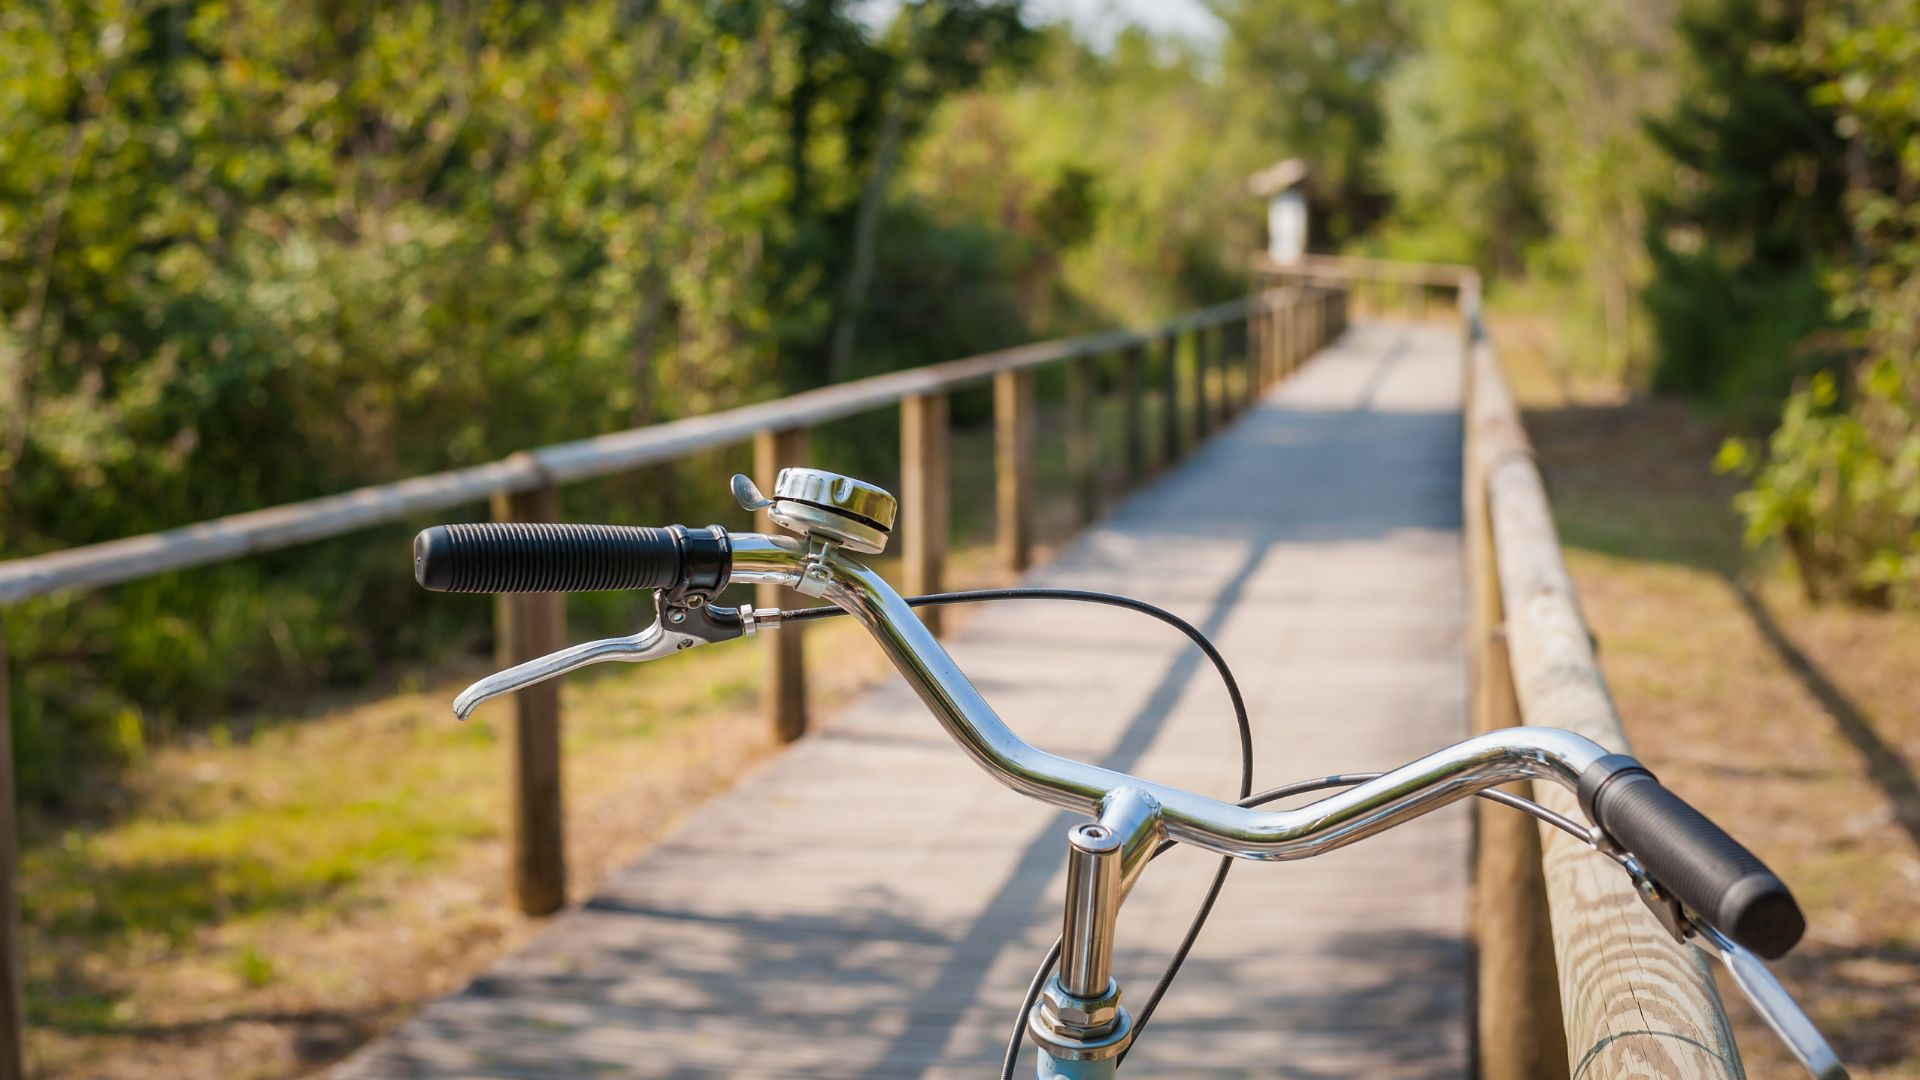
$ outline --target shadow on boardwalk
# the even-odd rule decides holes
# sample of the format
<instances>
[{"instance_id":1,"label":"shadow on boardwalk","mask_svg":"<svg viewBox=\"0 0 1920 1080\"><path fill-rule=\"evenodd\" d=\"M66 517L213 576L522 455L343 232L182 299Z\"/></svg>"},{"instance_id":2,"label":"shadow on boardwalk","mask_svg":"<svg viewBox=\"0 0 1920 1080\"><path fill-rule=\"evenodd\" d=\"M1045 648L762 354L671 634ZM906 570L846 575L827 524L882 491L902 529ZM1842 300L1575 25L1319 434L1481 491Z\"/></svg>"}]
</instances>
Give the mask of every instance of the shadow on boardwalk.
<instances>
[{"instance_id":1,"label":"shadow on boardwalk","mask_svg":"<svg viewBox=\"0 0 1920 1080\"><path fill-rule=\"evenodd\" d=\"M637 1075L977 1076L999 1058L1022 987L1057 928L1061 838L1071 818L1010 795L959 754L903 685L888 683L736 791L699 810L684 828L537 942L341 1069L342 1077ZM1361 327L1216 440L1125 503L1032 580L1048 585L1117 590L1171 607L1215 638L1237 669L1256 723L1257 782L1396 764L1465 732L1459 639L1457 335L1438 328ZM1148 1074L1455 1078L1465 1070L1465 817L1445 815L1312 863L1238 867L1205 937L1133 1060ZM1078 605L1014 604L983 612L949 647L1013 728L1048 749L1227 796L1238 758L1223 696L1200 654L1152 622ZM1177 850L1136 891L1123 918L1120 974L1136 1004L1144 998L1203 887L1212 856Z\"/></svg>"}]
</instances>

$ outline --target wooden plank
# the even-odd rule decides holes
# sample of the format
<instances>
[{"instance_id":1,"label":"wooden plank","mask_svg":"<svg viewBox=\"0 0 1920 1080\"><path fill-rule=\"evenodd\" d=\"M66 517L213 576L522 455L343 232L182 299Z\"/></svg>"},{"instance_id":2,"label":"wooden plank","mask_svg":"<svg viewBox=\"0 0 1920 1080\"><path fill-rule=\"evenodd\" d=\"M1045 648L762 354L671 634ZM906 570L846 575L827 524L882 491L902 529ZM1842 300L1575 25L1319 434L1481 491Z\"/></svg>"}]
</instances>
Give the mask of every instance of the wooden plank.
<instances>
[{"instance_id":1,"label":"wooden plank","mask_svg":"<svg viewBox=\"0 0 1920 1080\"><path fill-rule=\"evenodd\" d=\"M1096 397L1095 377L1097 372L1093 360L1070 361L1066 367L1065 436L1067 467L1078 522L1085 523L1096 518L1101 484L1094 451L1094 412Z\"/></svg>"},{"instance_id":2,"label":"wooden plank","mask_svg":"<svg viewBox=\"0 0 1920 1080\"><path fill-rule=\"evenodd\" d=\"M1003 372L995 377L996 527L998 549L1002 565L1016 572L1025 570L1030 562L1033 533L1034 472L1034 389L1032 372L1021 370Z\"/></svg>"},{"instance_id":3,"label":"wooden plank","mask_svg":"<svg viewBox=\"0 0 1920 1080\"><path fill-rule=\"evenodd\" d=\"M513 712L507 747L509 787L509 888L516 907L525 915L547 915L565 905L565 876L559 682L550 681L523 688L507 701ZM563 593L502 593L495 596L496 659L502 669L566 647ZM547 486L530 492L494 495L492 502L494 520L505 522L554 522L560 519L559 490Z\"/></svg>"},{"instance_id":4,"label":"wooden plank","mask_svg":"<svg viewBox=\"0 0 1920 1080\"><path fill-rule=\"evenodd\" d=\"M796 624L766 636L767 669L762 691L762 708L778 741L791 742L805 733L808 723L804 663L804 626ZM773 491L776 475L782 468L806 465L807 431L803 428L779 430L764 430L754 435L754 470L757 484L765 491ZM776 585L757 584L754 603L759 608L796 607L811 603L792 591ZM763 509L756 514L756 528L770 534L779 531Z\"/></svg>"},{"instance_id":5,"label":"wooden plank","mask_svg":"<svg viewBox=\"0 0 1920 1080\"><path fill-rule=\"evenodd\" d=\"M621 473L699 451L740 443L769 428L803 428L894 404L907 395L941 392L986 381L999 372L1093 356L1144 342L1164 333L1231 322L1244 316L1249 301L1239 300L1191 312L1146 331L1119 330L1028 345L831 386L739 408L521 452L494 463L366 487L338 495L238 514L175 529L0 563L0 604L69 589L95 588L324 539L439 510L479 503L498 493L528 491L541 486Z\"/></svg>"},{"instance_id":6,"label":"wooden plank","mask_svg":"<svg viewBox=\"0 0 1920 1080\"><path fill-rule=\"evenodd\" d=\"M20 933L18 858L18 809L13 758L8 673L4 623L0 621L0 1080L25 1080L25 1064L23 1005L23 972Z\"/></svg>"},{"instance_id":7,"label":"wooden plank","mask_svg":"<svg viewBox=\"0 0 1920 1080\"><path fill-rule=\"evenodd\" d=\"M942 591L949 536L949 399L945 393L905 397L901 404L901 455L900 530L903 534L902 590L908 596ZM919 608L918 614L934 633L942 631L941 606Z\"/></svg>"},{"instance_id":8,"label":"wooden plank","mask_svg":"<svg viewBox=\"0 0 1920 1080\"><path fill-rule=\"evenodd\" d=\"M110 585L189 567L229 560L352 532L417 514L485 501L495 492L532 490L543 481L530 460L519 456L498 463L355 490L348 493L231 516L175 529L0 563L0 604L64 590Z\"/></svg>"},{"instance_id":9,"label":"wooden plank","mask_svg":"<svg viewBox=\"0 0 1920 1080\"><path fill-rule=\"evenodd\" d=\"M1675 943L1641 905L1624 874L1565 833L1543 827L1541 837L1569 1059L1582 1080L1653 1076L1682 1080L1741 1077L1742 1069L1707 962L1695 948ZM1526 724L1570 729L1618 752L1631 752L1600 671L1561 553L1542 481L1490 346L1479 340L1472 350L1476 468L1485 481L1515 689ZM1574 796L1555 785L1535 785L1543 805L1579 819Z\"/></svg>"}]
</instances>

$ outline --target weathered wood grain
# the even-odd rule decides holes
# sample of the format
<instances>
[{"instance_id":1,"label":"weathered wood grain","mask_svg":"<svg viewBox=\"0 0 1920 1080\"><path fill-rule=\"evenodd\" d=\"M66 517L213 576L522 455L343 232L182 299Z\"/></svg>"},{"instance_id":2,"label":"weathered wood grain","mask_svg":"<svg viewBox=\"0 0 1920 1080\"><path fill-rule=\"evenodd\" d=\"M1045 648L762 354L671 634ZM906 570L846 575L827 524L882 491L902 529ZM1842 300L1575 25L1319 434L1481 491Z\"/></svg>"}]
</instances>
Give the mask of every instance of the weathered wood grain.
<instances>
[{"instance_id":1,"label":"weathered wood grain","mask_svg":"<svg viewBox=\"0 0 1920 1080\"><path fill-rule=\"evenodd\" d=\"M803 428L893 405L905 396L941 392L987 381L1000 371L1031 368L1135 346L1167 333L1231 323L1274 301L1258 295L1192 312L1144 331L1120 330L1032 344L817 389L758 404L517 453L498 462L366 487L347 493L238 514L165 531L0 562L0 605L63 590L96 588L325 539L432 512L484 502L493 495L621 473L703 450L746 442L763 430Z\"/></svg>"},{"instance_id":2,"label":"weathered wood grain","mask_svg":"<svg viewBox=\"0 0 1920 1080\"><path fill-rule=\"evenodd\" d=\"M565 904L565 876L559 683L550 681L533 685L490 707L511 710L510 737L505 740L509 794L509 885L516 909L528 915L548 915ZM503 593L495 596L496 662L503 669L566 647L564 593ZM545 523L560 520L560 498L556 488L545 487L522 493L496 494L492 501L495 521Z\"/></svg>"},{"instance_id":3,"label":"weathered wood grain","mask_svg":"<svg viewBox=\"0 0 1920 1080\"><path fill-rule=\"evenodd\" d=\"M901 588L908 595L942 591L950 525L949 454L949 405L946 393L910 396L901 402L901 483L898 529L903 559ZM919 616L937 635L943 627L941 606L919 608Z\"/></svg>"},{"instance_id":4,"label":"weathered wood grain","mask_svg":"<svg viewBox=\"0 0 1920 1080\"><path fill-rule=\"evenodd\" d=\"M994 380L996 527L997 544L1002 565L1015 572L1024 571L1029 564L1034 534L1035 430L1033 373L1025 369L1000 372Z\"/></svg>"},{"instance_id":5,"label":"weathered wood grain","mask_svg":"<svg viewBox=\"0 0 1920 1080\"><path fill-rule=\"evenodd\" d=\"M1476 1061L1478 1080L1559 1080L1568 1076L1568 1059L1538 830L1533 819L1491 802L1475 804L1473 933L1476 949ZM1480 425L1467 423L1463 457L1463 519L1468 585L1468 641L1471 676L1470 714L1476 735L1521 723L1506 644L1502 602L1485 487L1479 470L1482 463ZM1509 785L1507 791L1525 798L1535 798L1532 782ZM1470 372L1465 386L1468 415L1474 415Z\"/></svg>"},{"instance_id":6,"label":"weathered wood grain","mask_svg":"<svg viewBox=\"0 0 1920 1080\"><path fill-rule=\"evenodd\" d=\"M808 718L804 660L804 626L794 625L770 636L761 647L768 652L768 667L762 690L763 709L777 740L790 743L806 732ZM773 490L775 479L781 468L807 465L807 431L803 428L761 431L754 437L754 469L756 482L764 492ZM755 606L763 608L802 607L803 599L796 593L777 585L763 584L755 586ZM766 533L777 529L764 508L756 513L757 528Z\"/></svg>"},{"instance_id":7,"label":"weathered wood grain","mask_svg":"<svg viewBox=\"0 0 1920 1080\"><path fill-rule=\"evenodd\" d=\"M1711 975L1699 950L1675 943L1644 908L1619 869L1568 835L1542 825L1540 832L1571 1072L1581 1080L1654 1076L1676 1080L1742 1077L1742 1067ZM1630 749L1598 664L1560 549L1544 486L1490 344L1482 339L1470 349L1477 469L1486 485L1513 679L1525 723L1573 730L1621 753ZM1563 814L1579 815L1574 798L1558 786L1534 785L1542 803Z\"/></svg>"}]
</instances>

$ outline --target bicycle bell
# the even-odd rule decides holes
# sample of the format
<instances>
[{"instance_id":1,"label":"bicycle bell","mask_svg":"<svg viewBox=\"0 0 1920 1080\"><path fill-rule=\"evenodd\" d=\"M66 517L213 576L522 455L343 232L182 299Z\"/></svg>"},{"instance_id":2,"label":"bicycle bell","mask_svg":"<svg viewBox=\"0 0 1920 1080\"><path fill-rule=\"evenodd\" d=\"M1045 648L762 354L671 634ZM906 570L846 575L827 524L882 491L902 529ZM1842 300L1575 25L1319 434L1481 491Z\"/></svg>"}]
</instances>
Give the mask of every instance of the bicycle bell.
<instances>
[{"instance_id":1,"label":"bicycle bell","mask_svg":"<svg viewBox=\"0 0 1920 1080\"><path fill-rule=\"evenodd\" d=\"M766 509L770 518L781 527L811 540L820 539L863 554L879 554L884 548L896 518L897 500L882 488L850 477L819 469L792 467L779 471L771 499L764 496L750 478L741 473L732 477L732 491L743 508L750 510Z\"/></svg>"}]
</instances>

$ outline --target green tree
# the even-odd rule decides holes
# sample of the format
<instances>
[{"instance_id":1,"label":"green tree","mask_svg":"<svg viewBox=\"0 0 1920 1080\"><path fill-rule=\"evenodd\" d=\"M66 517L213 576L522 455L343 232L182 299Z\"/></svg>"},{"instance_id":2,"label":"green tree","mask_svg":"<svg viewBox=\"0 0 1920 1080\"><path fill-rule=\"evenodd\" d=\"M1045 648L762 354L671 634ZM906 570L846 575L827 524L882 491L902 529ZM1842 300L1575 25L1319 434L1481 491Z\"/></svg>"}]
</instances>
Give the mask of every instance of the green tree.
<instances>
[{"instance_id":1,"label":"green tree","mask_svg":"<svg viewBox=\"0 0 1920 1080\"><path fill-rule=\"evenodd\" d=\"M1740 498L1753 542L1779 538L1791 553L1810 596L1847 598L1878 604L1920 605L1920 199L1920 18L1920 10L1910 3L1882 1L1857 5L1823 4L1812 8L1806 36L1767 57L1797 80L1812 82L1810 101L1833 118L1832 136L1845 142L1848 184L1846 207L1852 254L1826 278L1844 334L1841 372L1820 372L1789 398L1751 489ZM1741 465L1752 452L1740 443L1728 445L1726 464Z\"/></svg>"},{"instance_id":2,"label":"green tree","mask_svg":"<svg viewBox=\"0 0 1920 1080\"><path fill-rule=\"evenodd\" d=\"M1214 0L1213 9L1226 28L1222 62L1225 83L1240 112L1236 120L1268 141L1270 159L1289 155L1306 159L1315 170L1315 190L1326 214L1327 239L1336 245L1359 236L1379 221L1391 205L1391 191L1379 173L1377 155L1386 134L1386 87L1397 65L1413 55L1419 46L1416 20L1411 6L1391 0L1301 0L1283 5L1250 0Z\"/></svg>"},{"instance_id":3,"label":"green tree","mask_svg":"<svg viewBox=\"0 0 1920 1080\"><path fill-rule=\"evenodd\" d=\"M1656 390L1714 397L1741 411L1771 410L1810 363L1803 346L1828 320L1818 278L1817 264L1844 255L1847 235L1841 202L1846 186L1845 151L1828 110L1812 101L1813 77L1768 61L1769 52L1798 42L1805 29L1805 5L1794 0L1712 0L1684 14L1679 30L1698 80L1648 129L1681 171L1681 183L1651 200L1646 241L1656 272L1644 295L1661 348L1652 381Z\"/></svg>"}]
</instances>

